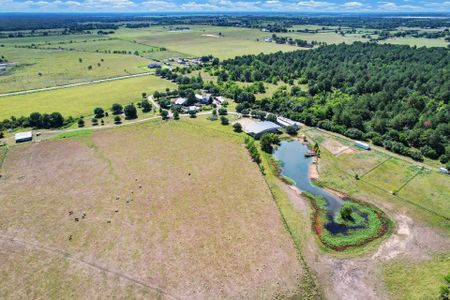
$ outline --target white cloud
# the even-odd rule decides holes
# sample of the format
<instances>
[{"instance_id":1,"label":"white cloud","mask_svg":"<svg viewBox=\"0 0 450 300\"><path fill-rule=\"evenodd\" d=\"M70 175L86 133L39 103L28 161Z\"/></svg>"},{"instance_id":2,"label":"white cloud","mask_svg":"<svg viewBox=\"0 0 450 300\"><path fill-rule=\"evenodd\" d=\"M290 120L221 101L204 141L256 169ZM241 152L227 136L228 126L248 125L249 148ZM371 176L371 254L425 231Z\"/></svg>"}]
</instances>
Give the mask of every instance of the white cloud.
<instances>
[{"instance_id":1,"label":"white cloud","mask_svg":"<svg viewBox=\"0 0 450 300\"><path fill-rule=\"evenodd\" d=\"M347 2L342 5L342 6L347 9L357 9L363 7L363 4L360 2Z\"/></svg>"},{"instance_id":2,"label":"white cloud","mask_svg":"<svg viewBox=\"0 0 450 300\"><path fill-rule=\"evenodd\" d=\"M421 7L417 6L409 5L400 5L393 2L379 2L380 5L378 7L380 10L385 11L414 11L421 10Z\"/></svg>"},{"instance_id":3,"label":"white cloud","mask_svg":"<svg viewBox=\"0 0 450 300\"><path fill-rule=\"evenodd\" d=\"M280 4L281 2L277 0L268 0L270 1L266 1L266 4L272 5L276 4Z\"/></svg>"}]
</instances>

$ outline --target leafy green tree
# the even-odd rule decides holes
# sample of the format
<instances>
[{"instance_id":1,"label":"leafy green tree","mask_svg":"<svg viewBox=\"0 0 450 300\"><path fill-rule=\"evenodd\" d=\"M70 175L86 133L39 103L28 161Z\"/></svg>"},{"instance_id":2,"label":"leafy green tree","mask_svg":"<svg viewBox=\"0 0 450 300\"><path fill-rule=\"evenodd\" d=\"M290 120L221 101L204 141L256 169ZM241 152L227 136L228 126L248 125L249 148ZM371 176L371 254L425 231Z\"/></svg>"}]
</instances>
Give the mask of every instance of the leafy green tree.
<instances>
[{"instance_id":1,"label":"leafy green tree","mask_svg":"<svg viewBox=\"0 0 450 300\"><path fill-rule=\"evenodd\" d=\"M99 107L96 107L94 110L95 119L96 118L103 118L104 116L104 112L103 108Z\"/></svg>"},{"instance_id":2,"label":"leafy green tree","mask_svg":"<svg viewBox=\"0 0 450 300\"><path fill-rule=\"evenodd\" d=\"M298 126L294 125L290 125L285 128L286 132L290 135L297 135L299 129Z\"/></svg>"},{"instance_id":3,"label":"leafy green tree","mask_svg":"<svg viewBox=\"0 0 450 300\"><path fill-rule=\"evenodd\" d=\"M120 124L121 122L121 117L118 115L117 114L114 118L114 123L116 124Z\"/></svg>"},{"instance_id":4,"label":"leafy green tree","mask_svg":"<svg viewBox=\"0 0 450 300\"><path fill-rule=\"evenodd\" d=\"M220 119L222 125L228 125L229 123L229 119L227 117L223 116L221 116Z\"/></svg>"},{"instance_id":5,"label":"leafy green tree","mask_svg":"<svg viewBox=\"0 0 450 300\"><path fill-rule=\"evenodd\" d=\"M124 107L124 112L126 120L127 119L136 119L137 117L137 110L134 104L129 104Z\"/></svg>"},{"instance_id":6,"label":"leafy green tree","mask_svg":"<svg viewBox=\"0 0 450 300\"><path fill-rule=\"evenodd\" d=\"M29 119L30 126L37 128L41 128L42 126L42 115L38 112L34 112L30 114Z\"/></svg>"},{"instance_id":7,"label":"leafy green tree","mask_svg":"<svg viewBox=\"0 0 450 300\"><path fill-rule=\"evenodd\" d=\"M49 122L50 128L58 128L64 125L64 119L61 113L57 112L54 112L50 114L50 117Z\"/></svg>"},{"instance_id":8,"label":"leafy green tree","mask_svg":"<svg viewBox=\"0 0 450 300\"><path fill-rule=\"evenodd\" d=\"M97 118L93 118L92 120L92 124L93 126L97 126L98 124L98 119Z\"/></svg>"},{"instance_id":9,"label":"leafy green tree","mask_svg":"<svg viewBox=\"0 0 450 300\"><path fill-rule=\"evenodd\" d=\"M242 125L239 123L237 122L233 124L233 127L234 131L239 133L242 132Z\"/></svg>"},{"instance_id":10,"label":"leafy green tree","mask_svg":"<svg viewBox=\"0 0 450 300\"><path fill-rule=\"evenodd\" d=\"M78 123L78 127L82 128L83 127L85 126L85 122L84 119L80 118L77 123Z\"/></svg>"},{"instance_id":11,"label":"leafy green tree","mask_svg":"<svg viewBox=\"0 0 450 300\"><path fill-rule=\"evenodd\" d=\"M195 110L191 110L190 112L189 110L189 114L190 118L196 118L196 111Z\"/></svg>"},{"instance_id":12,"label":"leafy green tree","mask_svg":"<svg viewBox=\"0 0 450 300\"><path fill-rule=\"evenodd\" d=\"M261 136L260 141L261 148L264 152L268 153L272 153L273 151L273 146L274 144L277 145L280 143L279 136L275 134L271 133L265 133Z\"/></svg>"},{"instance_id":13,"label":"leafy green tree","mask_svg":"<svg viewBox=\"0 0 450 300\"><path fill-rule=\"evenodd\" d=\"M111 108L112 113L115 115L122 114L123 112L123 106L121 104L115 103L114 103Z\"/></svg>"},{"instance_id":14,"label":"leafy green tree","mask_svg":"<svg viewBox=\"0 0 450 300\"><path fill-rule=\"evenodd\" d=\"M163 120L166 120L168 117L169 113L168 111L163 109L164 110L161 110L160 114Z\"/></svg>"},{"instance_id":15,"label":"leafy green tree","mask_svg":"<svg viewBox=\"0 0 450 300\"><path fill-rule=\"evenodd\" d=\"M222 116L227 115L228 113L226 108L219 108L218 110L218 114Z\"/></svg>"},{"instance_id":16,"label":"leafy green tree","mask_svg":"<svg viewBox=\"0 0 450 300\"><path fill-rule=\"evenodd\" d=\"M145 99L141 101L141 104L142 112L146 113L151 111L152 110L152 106L150 102L147 100Z\"/></svg>"},{"instance_id":17,"label":"leafy green tree","mask_svg":"<svg viewBox=\"0 0 450 300\"><path fill-rule=\"evenodd\" d=\"M179 112L176 110L175 112L174 110L173 116L174 120L179 120L180 118Z\"/></svg>"}]
</instances>

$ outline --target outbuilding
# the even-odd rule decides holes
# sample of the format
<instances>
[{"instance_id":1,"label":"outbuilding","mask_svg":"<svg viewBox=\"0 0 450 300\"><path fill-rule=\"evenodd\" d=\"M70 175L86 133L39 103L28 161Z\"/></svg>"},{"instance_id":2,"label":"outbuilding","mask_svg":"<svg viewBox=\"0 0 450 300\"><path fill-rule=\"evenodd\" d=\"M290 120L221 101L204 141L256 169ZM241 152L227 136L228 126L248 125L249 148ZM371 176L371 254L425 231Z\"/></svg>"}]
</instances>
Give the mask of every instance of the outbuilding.
<instances>
[{"instance_id":1,"label":"outbuilding","mask_svg":"<svg viewBox=\"0 0 450 300\"><path fill-rule=\"evenodd\" d=\"M361 141L356 141L355 140L354 145L357 147L361 148L365 150L370 150L370 145Z\"/></svg>"},{"instance_id":2,"label":"outbuilding","mask_svg":"<svg viewBox=\"0 0 450 300\"><path fill-rule=\"evenodd\" d=\"M441 167L440 167L439 171L440 169L440 173L447 174L449 174L449 172L447 168Z\"/></svg>"},{"instance_id":3,"label":"outbuilding","mask_svg":"<svg viewBox=\"0 0 450 300\"><path fill-rule=\"evenodd\" d=\"M174 104L179 105L183 105L187 102L187 98L180 97L176 99L174 103Z\"/></svg>"},{"instance_id":4,"label":"outbuilding","mask_svg":"<svg viewBox=\"0 0 450 300\"><path fill-rule=\"evenodd\" d=\"M268 121L262 121L260 122L254 122L250 123L244 127L244 131L251 136L255 138L259 138L265 133L278 133L280 128L282 128L280 126L272 122Z\"/></svg>"},{"instance_id":5,"label":"outbuilding","mask_svg":"<svg viewBox=\"0 0 450 300\"><path fill-rule=\"evenodd\" d=\"M27 131L29 132L24 132L16 133L15 135L15 139L16 143L27 142L27 141L31 141L33 136L32 133L32 131Z\"/></svg>"},{"instance_id":6,"label":"outbuilding","mask_svg":"<svg viewBox=\"0 0 450 300\"><path fill-rule=\"evenodd\" d=\"M278 116L276 121L280 126L284 127L293 126L298 126L296 127L300 128L300 123L284 117Z\"/></svg>"}]
</instances>

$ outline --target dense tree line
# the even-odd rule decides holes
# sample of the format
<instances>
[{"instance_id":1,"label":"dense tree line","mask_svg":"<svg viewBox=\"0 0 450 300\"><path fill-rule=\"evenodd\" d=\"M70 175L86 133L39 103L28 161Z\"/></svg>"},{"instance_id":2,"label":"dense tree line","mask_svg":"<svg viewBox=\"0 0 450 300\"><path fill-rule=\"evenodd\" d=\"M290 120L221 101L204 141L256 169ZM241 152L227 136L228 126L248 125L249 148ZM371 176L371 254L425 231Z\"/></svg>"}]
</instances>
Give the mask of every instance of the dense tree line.
<instances>
[{"instance_id":1,"label":"dense tree line","mask_svg":"<svg viewBox=\"0 0 450 300\"><path fill-rule=\"evenodd\" d=\"M443 48L413 48L406 46L383 45L356 43L351 45L338 45L324 46L314 50L251 56L244 56L223 62L221 72L223 77L249 82L264 80L268 82L276 82L280 80L292 84L296 82L308 86L307 92L296 84L290 89L283 88L274 93L272 97L259 102L251 101L240 101L244 108L251 107L284 115L304 123L340 133L355 139L370 139L374 144L381 145L394 152L410 156L418 160L422 160L422 155L434 159L440 158L444 164L450 160L450 52Z\"/></svg>"},{"instance_id":2,"label":"dense tree line","mask_svg":"<svg viewBox=\"0 0 450 300\"><path fill-rule=\"evenodd\" d=\"M13 130L17 128L24 128L31 127L37 129L43 129L58 128L71 123L74 121L72 117L65 119L60 112L54 112L50 114L46 113L42 114L38 112L33 112L27 117L24 116L16 118L17 117L11 117L10 119L6 119L0 122L0 131L4 131L9 129Z\"/></svg>"}]
</instances>

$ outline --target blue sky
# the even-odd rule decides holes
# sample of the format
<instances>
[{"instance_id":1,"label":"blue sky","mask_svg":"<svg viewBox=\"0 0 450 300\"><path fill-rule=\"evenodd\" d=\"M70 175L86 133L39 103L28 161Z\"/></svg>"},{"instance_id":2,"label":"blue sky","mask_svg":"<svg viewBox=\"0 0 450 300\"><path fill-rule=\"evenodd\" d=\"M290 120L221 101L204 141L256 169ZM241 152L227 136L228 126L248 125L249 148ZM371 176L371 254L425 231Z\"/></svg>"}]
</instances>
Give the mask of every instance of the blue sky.
<instances>
[{"instance_id":1,"label":"blue sky","mask_svg":"<svg viewBox=\"0 0 450 300\"><path fill-rule=\"evenodd\" d=\"M224 12L228 11L275 12L394 12L450 12L450 0L383 0L379 1L375 0L264 0L0 0L0 12L176 12Z\"/></svg>"}]
</instances>

